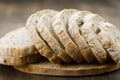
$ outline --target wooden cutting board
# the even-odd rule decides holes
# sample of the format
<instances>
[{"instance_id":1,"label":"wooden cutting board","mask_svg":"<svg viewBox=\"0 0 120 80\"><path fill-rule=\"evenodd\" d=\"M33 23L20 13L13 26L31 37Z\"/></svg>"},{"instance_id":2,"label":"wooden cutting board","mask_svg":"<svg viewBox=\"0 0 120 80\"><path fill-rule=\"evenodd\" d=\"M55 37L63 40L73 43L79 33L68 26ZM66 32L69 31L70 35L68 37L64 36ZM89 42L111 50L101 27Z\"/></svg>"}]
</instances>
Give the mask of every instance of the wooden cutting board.
<instances>
[{"instance_id":1,"label":"wooden cutting board","mask_svg":"<svg viewBox=\"0 0 120 80\"><path fill-rule=\"evenodd\" d=\"M60 65L56 64L52 64L47 61L43 61L45 62L34 63L36 64L30 64L26 66L16 67L14 68L16 69L23 72L31 73L36 74L49 75L64 76L77 76L92 75L100 74L116 70L120 68L120 63L116 64L112 63L96 64L98 63L90 64L85 63L79 64L75 63L67 64L62 64Z\"/></svg>"}]
</instances>

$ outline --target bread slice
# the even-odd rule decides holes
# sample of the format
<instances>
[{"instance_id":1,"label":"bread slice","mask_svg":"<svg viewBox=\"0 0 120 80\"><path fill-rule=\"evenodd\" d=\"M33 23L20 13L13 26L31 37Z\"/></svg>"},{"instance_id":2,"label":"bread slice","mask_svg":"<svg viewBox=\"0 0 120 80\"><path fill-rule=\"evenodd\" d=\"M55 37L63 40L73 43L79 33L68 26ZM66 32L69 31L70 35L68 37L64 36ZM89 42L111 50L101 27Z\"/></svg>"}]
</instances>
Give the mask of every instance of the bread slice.
<instances>
[{"instance_id":1,"label":"bread slice","mask_svg":"<svg viewBox=\"0 0 120 80\"><path fill-rule=\"evenodd\" d=\"M120 30L113 25L107 22L101 22L103 23L99 23L102 25L98 27L102 30L101 31L98 35L98 39L101 43L105 49L108 53L111 58L117 63L119 63L120 61Z\"/></svg>"},{"instance_id":2,"label":"bread slice","mask_svg":"<svg viewBox=\"0 0 120 80\"><path fill-rule=\"evenodd\" d=\"M42 58L40 54L31 54L33 55L29 55L24 57L18 57L4 56L0 56L0 64L7 65L16 66L20 66L27 65L27 64L36 62L40 60L42 59L40 58Z\"/></svg>"},{"instance_id":3,"label":"bread slice","mask_svg":"<svg viewBox=\"0 0 120 80\"><path fill-rule=\"evenodd\" d=\"M56 15L55 16L55 17L53 21L52 26L56 34L60 40L62 44L63 44L68 55L70 55L75 61L79 63L84 60L84 59L79 50L75 43L73 42L68 33L67 27L68 29L68 23L69 17L73 14L79 10L71 9L65 9L61 11Z\"/></svg>"},{"instance_id":4,"label":"bread slice","mask_svg":"<svg viewBox=\"0 0 120 80\"><path fill-rule=\"evenodd\" d=\"M91 51L89 47L89 46L86 41L83 37L80 32L81 32L79 28L83 25L81 24L84 24L83 20L84 16L88 15L86 14L91 14L91 12L85 11L81 11L74 13L70 18L68 24L68 30L70 35L72 39L79 48L82 55L84 56L85 60L89 63L93 62L96 58L95 57Z\"/></svg>"},{"instance_id":5,"label":"bread slice","mask_svg":"<svg viewBox=\"0 0 120 80\"><path fill-rule=\"evenodd\" d=\"M8 33L0 39L0 64L13 65L19 66L22 65L29 63L31 63L39 60L40 59L40 55L38 55L38 53L36 49L32 43L31 42L28 36L24 27L17 29Z\"/></svg>"},{"instance_id":6,"label":"bread slice","mask_svg":"<svg viewBox=\"0 0 120 80\"><path fill-rule=\"evenodd\" d=\"M52 63L61 63L62 61L57 55L57 53L56 55L44 40L43 40L41 36L38 32L37 28L36 27L41 16L45 14L49 14L52 10L41 10L43 11L36 12L36 13L31 15L28 19L26 25L26 29L29 36L32 42L35 46L41 55L45 57Z\"/></svg>"},{"instance_id":7,"label":"bread slice","mask_svg":"<svg viewBox=\"0 0 120 80\"><path fill-rule=\"evenodd\" d=\"M102 45L97 38L97 34L99 34L100 30L98 27L99 26L95 23L102 21L105 21L101 18L97 17L96 18L94 14L90 14L86 15L83 19L84 23L81 27L81 32L83 36L88 43L88 44L90 47L90 48L95 56L99 62L100 63L104 63L102 62L106 61L107 57L107 54L105 50Z\"/></svg>"},{"instance_id":8,"label":"bread slice","mask_svg":"<svg viewBox=\"0 0 120 80\"><path fill-rule=\"evenodd\" d=\"M51 12L47 14L45 14L40 18L38 23L37 28L39 32L39 33L44 40L44 41L48 42L47 43L51 48L57 55L58 56L65 62L71 62L72 60L72 58L68 55L64 49L64 47L60 41L59 40L54 31L52 27L52 23L54 15L58 14L57 13L56 11L52 11L51 9Z\"/></svg>"}]
</instances>

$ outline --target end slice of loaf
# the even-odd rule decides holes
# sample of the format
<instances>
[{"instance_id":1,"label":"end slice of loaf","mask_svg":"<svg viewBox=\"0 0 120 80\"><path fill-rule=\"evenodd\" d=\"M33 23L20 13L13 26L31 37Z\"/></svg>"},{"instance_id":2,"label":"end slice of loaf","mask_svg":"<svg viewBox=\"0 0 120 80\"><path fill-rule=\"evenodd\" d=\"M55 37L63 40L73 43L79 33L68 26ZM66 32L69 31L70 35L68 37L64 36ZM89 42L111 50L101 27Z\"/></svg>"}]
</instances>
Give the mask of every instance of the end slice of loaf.
<instances>
[{"instance_id":1,"label":"end slice of loaf","mask_svg":"<svg viewBox=\"0 0 120 80\"><path fill-rule=\"evenodd\" d=\"M39 60L40 59L40 55L37 54L39 54L34 46L31 42L28 36L24 27L17 29L8 33L0 39L0 63L3 64L10 65L14 65L18 66L23 65L25 64L34 62ZM29 58L29 61L25 60L27 59L25 57ZM23 59L24 57L25 59Z\"/></svg>"},{"instance_id":2,"label":"end slice of loaf","mask_svg":"<svg viewBox=\"0 0 120 80\"><path fill-rule=\"evenodd\" d=\"M31 15L28 19L26 25L26 29L29 36L31 40L41 55L48 59L51 63L56 63L54 64L59 63L63 62L62 61L57 55L58 54L55 54L49 46L44 40L44 38L43 40L37 29L37 27L36 27L41 16L45 14L49 14L52 10L41 10L43 11L36 12L36 13Z\"/></svg>"},{"instance_id":3,"label":"end slice of loaf","mask_svg":"<svg viewBox=\"0 0 120 80\"><path fill-rule=\"evenodd\" d=\"M1 37L0 42L0 56L13 56L14 58L14 56L18 57L22 57L27 56L32 54L36 54L39 52L37 52L35 47L34 46L31 42L31 41L28 36L24 27L17 29L10 32L5 35L6 36Z\"/></svg>"}]
</instances>

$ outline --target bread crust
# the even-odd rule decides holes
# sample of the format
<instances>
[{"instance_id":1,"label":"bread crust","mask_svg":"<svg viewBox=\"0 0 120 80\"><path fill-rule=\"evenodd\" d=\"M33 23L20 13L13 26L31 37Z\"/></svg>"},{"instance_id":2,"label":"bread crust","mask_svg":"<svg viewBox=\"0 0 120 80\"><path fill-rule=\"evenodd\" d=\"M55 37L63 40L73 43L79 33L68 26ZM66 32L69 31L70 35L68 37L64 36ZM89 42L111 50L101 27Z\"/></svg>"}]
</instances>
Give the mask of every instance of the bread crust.
<instances>
[{"instance_id":1,"label":"bread crust","mask_svg":"<svg viewBox=\"0 0 120 80\"><path fill-rule=\"evenodd\" d=\"M39 61L41 59L41 55L39 54L31 54L33 55L29 55L24 57L18 57L4 56L0 56L0 64L6 65L17 66L21 66L32 63Z\"/></svg>"}]
</instances>

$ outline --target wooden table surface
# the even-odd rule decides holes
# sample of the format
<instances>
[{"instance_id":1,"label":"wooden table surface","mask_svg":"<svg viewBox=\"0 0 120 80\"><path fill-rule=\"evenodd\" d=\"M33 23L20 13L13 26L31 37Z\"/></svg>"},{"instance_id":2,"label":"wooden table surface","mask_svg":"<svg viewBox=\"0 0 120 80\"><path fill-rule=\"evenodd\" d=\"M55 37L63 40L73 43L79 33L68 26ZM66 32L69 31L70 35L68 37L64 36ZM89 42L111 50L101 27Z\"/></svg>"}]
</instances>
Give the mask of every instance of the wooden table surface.
<instances>
[{"instance_id":1,"label":"wooden table surface","mask_svg":"<svg viewBox=\"0 0 120 80\"><path fill-rule=\"evenodd\" d=\"M19 27L23 27L24 26L26 21L30 14L31 14L39 10L46 9L52 9L61 10L65 8L73 8L83 10L88 10L99 14L115 25L120 29L120 0L41 0L39 1L37 0L33 2L33 0L10 0L4 1L6 0L0 0L0 37L2 36L6 33ZM16 70L13 67L0 65L0 80L120 80L120 70L115 71L105 74L93 76L77 77L63 77L49 76L39 75L23 73Z\"/></svg>"}]
</instances>

